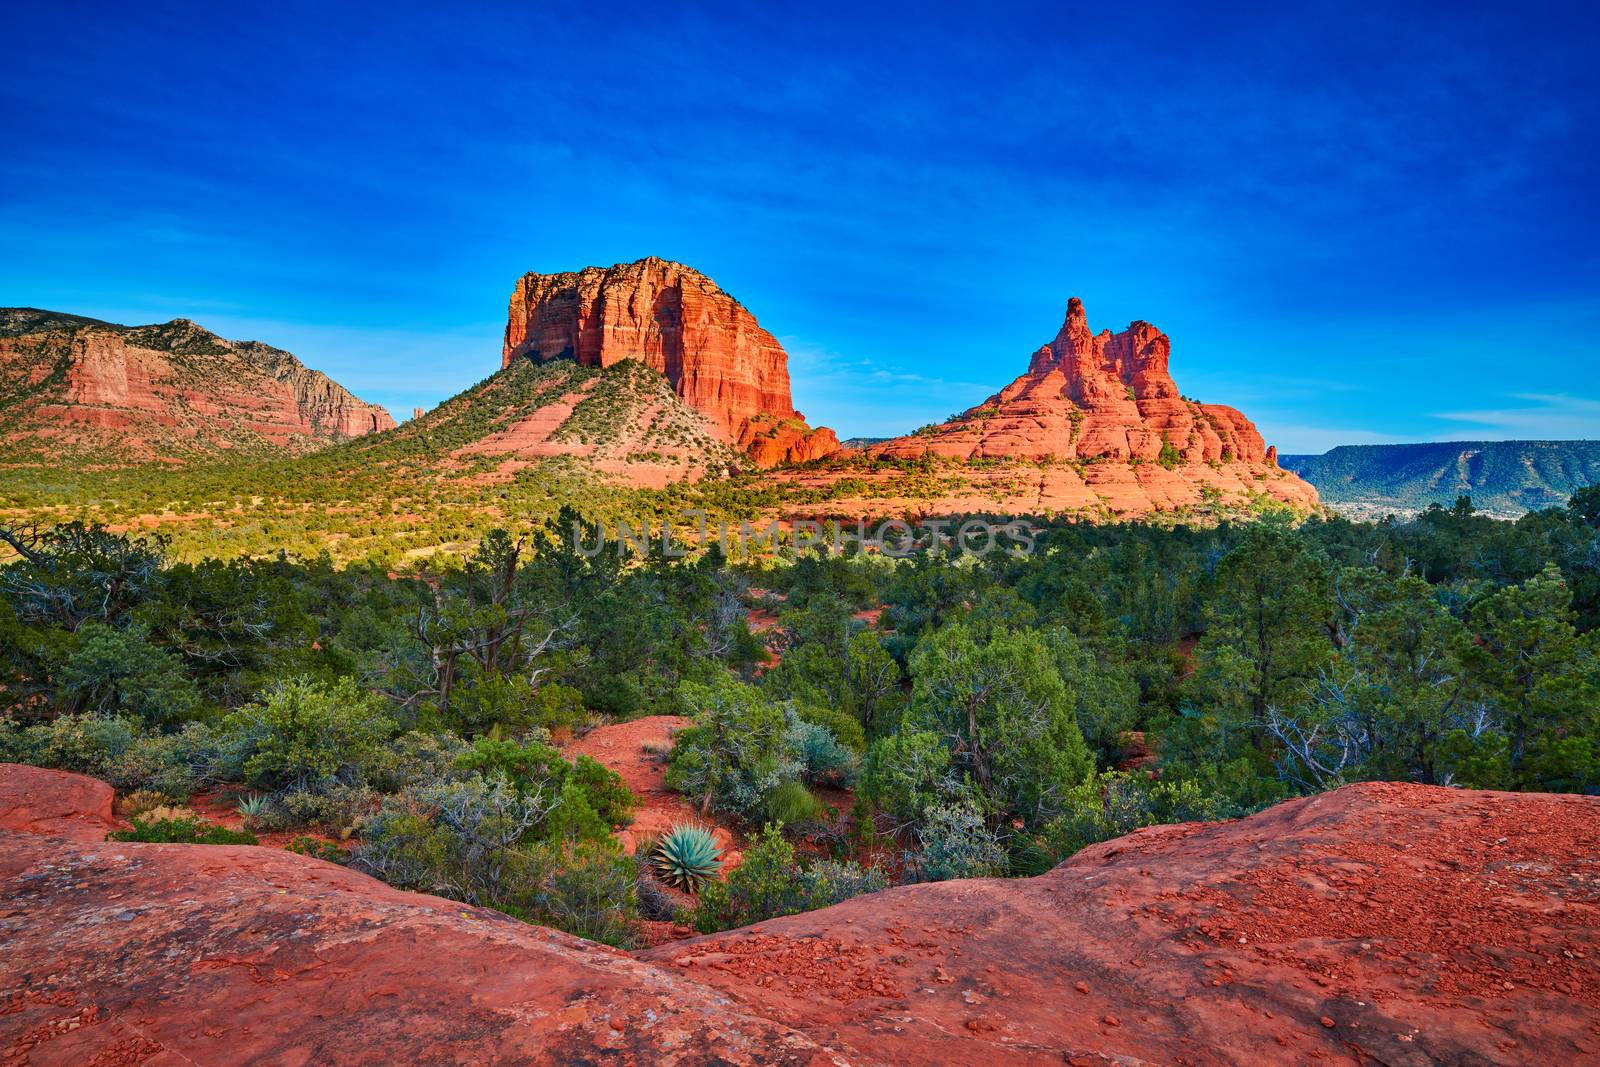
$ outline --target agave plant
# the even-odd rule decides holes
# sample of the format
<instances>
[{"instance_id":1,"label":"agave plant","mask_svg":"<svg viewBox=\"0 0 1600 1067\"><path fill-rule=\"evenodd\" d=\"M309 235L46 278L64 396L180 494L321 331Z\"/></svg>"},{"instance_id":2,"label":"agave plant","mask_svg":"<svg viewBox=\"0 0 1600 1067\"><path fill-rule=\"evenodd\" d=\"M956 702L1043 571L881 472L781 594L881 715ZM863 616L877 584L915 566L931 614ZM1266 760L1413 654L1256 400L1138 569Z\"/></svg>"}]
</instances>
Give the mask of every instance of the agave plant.
<instances>
[{"instance_id":1,"label":"agave plant","mask_svg":"<svg viewBox=\"0 0 1600 1067\"><path fill-rule=\"evenodd\" d=\"M251 794L238 802L236 809L239 814L247 818L259 816L265 813L268 807L268 797L260 794Z\"/></svg>"},{"instance_id":2,"label":"agave plant","mask_svg":"<svg viewBox=\"0 0 1600 1067\"><path fill-rule=\"evenodd\" d=\"M667 884L691 893L696 893L706 884L716 877L721 867L721 855L711 831L704 827L690 824L679 824L660 839L654 850L653 865L658 876Z\"/></svg>"}]
</instances>

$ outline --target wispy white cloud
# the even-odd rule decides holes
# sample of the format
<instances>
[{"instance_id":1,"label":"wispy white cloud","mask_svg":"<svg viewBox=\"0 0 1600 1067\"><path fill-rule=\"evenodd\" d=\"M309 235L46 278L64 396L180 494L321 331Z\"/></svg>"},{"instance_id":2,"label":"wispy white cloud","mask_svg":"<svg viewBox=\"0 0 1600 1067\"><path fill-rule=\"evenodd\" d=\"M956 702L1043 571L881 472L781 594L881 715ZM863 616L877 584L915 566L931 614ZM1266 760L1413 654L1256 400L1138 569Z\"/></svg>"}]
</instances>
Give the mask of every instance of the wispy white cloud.
<instances>
[{"instance_id":1,"label":"wispy white cloud","mask_svg":"<svg viewBox=\"0 0 1600 1067\"><path fill-rule=\"evenodd\" d=\"M1433 417L1450 422L1468 424L1470 429L1451 430L1444 435L1448 439L1469 439L1480 437L1495 439L1555 439L1600 438L1600 400L1563 394L1519 393L1509 398L1524 403L1499 407L1436 412Z\"/></svg>"}]
</instances>

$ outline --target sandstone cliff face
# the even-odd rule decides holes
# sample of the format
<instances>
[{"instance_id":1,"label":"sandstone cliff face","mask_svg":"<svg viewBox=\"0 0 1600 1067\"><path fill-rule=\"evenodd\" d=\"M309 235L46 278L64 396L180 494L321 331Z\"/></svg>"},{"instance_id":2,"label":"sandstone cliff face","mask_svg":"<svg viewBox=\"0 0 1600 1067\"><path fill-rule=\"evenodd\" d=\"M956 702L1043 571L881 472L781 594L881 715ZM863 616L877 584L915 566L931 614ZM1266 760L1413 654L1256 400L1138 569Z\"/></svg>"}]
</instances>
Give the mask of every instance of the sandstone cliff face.
<instances>
[{"instance_id":1,"label":"sandstone cliff face","mask_svg":"<svg viewBox=\"0 0 1600 1067\"><path fill-rule=\"evenodd\" d=\"M871 453L891 458L915 458L928 454L964 460L985 459L1057 460L1120 464L1157 463L1184 482L1215 481L1198 469L1229 470L1263 483L1263 492L1289 502L1309 506L1317 502L1314 488L1276 467L1276 449L1268 448L1253 423L1232 407L1202 403L1182 396L1169 372L1170 340L1148 322L1134 322L1122 333L1090 333L1083 304L1074 296L1056 338L1033 353L1028 371L994 396L951 421L870 447Z\"/></svg>"},{"instance_id":2,"label":"sandstone cliff face","mask_svg":"<svg viewBox=\"0 0 1600 1067\"><path fill-rule=\"evenodd\" d=\"M14 1063L542 1063L1026 1065L1033 1064L1570 1064L1600 1062L1600 943L1592 876L1600 839L1600 799L1370 783L1285 803L1236 822L1154 827L1091 847L1039 878L961 880L896 888L831 907L630 955L457 902L393 889L344 867L268 847L104 843L112 819L110 787L76 775L0 763L0 898L7 902L6 951L0 953L0 1050Z\"/></svg>"},{"instance_id":3,"label":"sandstone cliff face","mask_svg":"<svg viewBox=\"0 0 1600 1067\"><path fill-rule=\"evenodd\" d=\"M530 273L518 280L511 297L501 366L523 357L534 360L571 359L588 366L605 368L627 359L638 360L664 375L684 402L711 418L731 441L762 465L813 459L839 450L832 430L809 428L792 404L785 351L747 310L703 275L684 265L652 257L627 264L547 275Z\"/></svg>"},{"instance_id":4,"label":"sandstone cliff face","mask_svg":"<svg viewBox=\"0 0 1600 1067\"><path fill-rule=\"evenodd\" d=\"M4 309L0 311L0 436L15 448L48 451L102 449L107 461L154 459L178 460L230 450L270 448L302 453L338 440L392 428L396 423L382 407L363 402L323 374L305 367L291 354L262 343L226 341L186 319L134 328L32 309Z\"/></svg>"}]
</instances>

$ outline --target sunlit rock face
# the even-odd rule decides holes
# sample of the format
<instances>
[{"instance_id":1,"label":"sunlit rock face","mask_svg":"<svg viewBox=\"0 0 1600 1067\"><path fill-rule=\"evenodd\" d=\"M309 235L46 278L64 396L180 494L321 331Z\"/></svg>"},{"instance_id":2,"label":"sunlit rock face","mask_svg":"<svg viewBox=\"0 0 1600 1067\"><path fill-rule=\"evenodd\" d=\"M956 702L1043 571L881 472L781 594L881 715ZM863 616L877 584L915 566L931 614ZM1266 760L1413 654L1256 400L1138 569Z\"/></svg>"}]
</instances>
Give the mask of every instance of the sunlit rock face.
<instances>
[{"instance_id":1,"label":"sunlit rock face","mask_svg":"<svg viewBox=\"0 0 1600 1067\"><path fill-rule=\"evenodd\" d=\"M704 275L681 264L652 257L627 264L552 274L528 273L517 281L510 300L502 367L521 357L536 360L571 359L588 366L607 367L628 359L638 360L664 375L684 402L709 417L732 442L762 466L820 458L840 448L832 430L810 428L792 403L785 350L748 310Z\"/></svg>"}]
</instances>

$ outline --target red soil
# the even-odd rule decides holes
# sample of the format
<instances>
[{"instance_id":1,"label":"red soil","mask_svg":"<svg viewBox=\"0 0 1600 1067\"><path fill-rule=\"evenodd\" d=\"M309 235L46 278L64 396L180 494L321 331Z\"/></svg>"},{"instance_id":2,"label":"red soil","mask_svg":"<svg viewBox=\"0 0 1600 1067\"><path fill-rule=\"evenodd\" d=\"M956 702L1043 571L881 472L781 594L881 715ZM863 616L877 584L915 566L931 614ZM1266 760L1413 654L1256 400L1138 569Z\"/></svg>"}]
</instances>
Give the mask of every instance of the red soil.
<instances>
[{"instance_id":1,"label":"red soil","mask_svg":"<svg viewBox=\"0 0 1600 1067\"><path fill-rule=\"evenodd\" d=\"M564 753L570 758L585 754L619 774L636 799L634 822L616 834L627 853L632 854L641 840L665 833L681 822L709 826L723 852L724 870L730 870L740 862L743 842L734 831L711 816L705 816L683 796L665 787L666 755L671 750L673 734L693 724L691 719L679 716L654 716L598 727L567 746Z\"/></svg>"}]
</instances>

